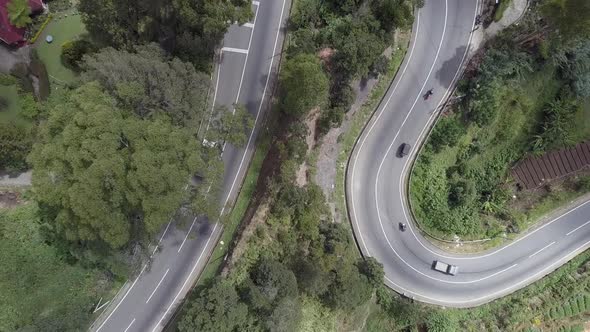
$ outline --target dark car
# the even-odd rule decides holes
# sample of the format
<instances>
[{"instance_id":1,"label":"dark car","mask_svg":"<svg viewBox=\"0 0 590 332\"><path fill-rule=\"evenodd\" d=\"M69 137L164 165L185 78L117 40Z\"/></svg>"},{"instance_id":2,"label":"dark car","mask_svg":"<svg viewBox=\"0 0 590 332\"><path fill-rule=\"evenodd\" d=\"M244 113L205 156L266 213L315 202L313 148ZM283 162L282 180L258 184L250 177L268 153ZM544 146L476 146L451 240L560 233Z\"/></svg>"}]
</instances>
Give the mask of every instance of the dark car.
<instances>
[{"instance_id":1,"label":"dark car","mask_svg":"<svg viewBox=\"0 0 590 332\"><path fill-rule=\"evenodd\" d=\"M398 155L399 157L403 157L409 154L410 150L411 150L411 146L407 143L402 143L399 148L398 151Z\"/></svg>"},{"instance_id":2,"label":"dark car","mask_svg":"<svg viewBox=\"0 0 590 332\"><path fill-rule=\"evenodd\" d=\"M406 230L407 226L405 223L400 222L399 224L399 228L403 233Z\"/></svg>"}]
</instances>

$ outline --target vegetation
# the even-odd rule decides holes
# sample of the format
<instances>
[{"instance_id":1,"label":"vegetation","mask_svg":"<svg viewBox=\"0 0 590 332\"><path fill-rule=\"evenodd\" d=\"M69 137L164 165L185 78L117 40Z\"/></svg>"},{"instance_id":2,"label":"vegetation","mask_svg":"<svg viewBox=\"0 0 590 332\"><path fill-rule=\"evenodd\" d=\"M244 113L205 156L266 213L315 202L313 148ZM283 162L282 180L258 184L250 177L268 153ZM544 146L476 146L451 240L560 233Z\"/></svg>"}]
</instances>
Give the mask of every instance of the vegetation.
<instances>
[{"instance_id":1,"label":"vegetation","mask_svg":"<svg viewBox=\"0 0 590 332\"><path fill-rule=\"evenodd\" d=\"M83 56L86 54L93 53L95 49L94 45L86 39L76 39L72 41L67 41L61 45L61 59L63 64L68 67L76 71L79 71Z\"/></svg>"},{"instance_id":2,"label":"vegetation","mask_svg":"<svg viewBox=\"0 0 590 332\"><path fill-rule=\"evenodd\" d=\"M174 127L162 120L150 122L127 116L114 107L114 101L95 84L87 84L73 91L65 100L56 102L49 112L47 121L41 125L39 142L35 144L29 160L34 168L33 179L36 198L52 217L57 232L63 234L69 241L89 241L102 240L114 248L119 248L129 241L132 226L153 233L159 231L159 226L167 222L170 216L186 198L188 193L183 189L183 184L205 161L197 153L196 144L187 132Z\"/></svg>"},{"instance_id":3,"label":"vegetation","mask_svg":"<svg viewBox=\"0 0 590 332\"><path fill-rule=\"evenodd\" d=\"M114 277L126 275L134 266L146 258L146 246L153 235L182 207L194 213L217 217L223 170L220 149L224 141L239 146L245 143L253 122L243 105L209 110L207 99L211 77L203 72L210 69L213 51L231 20L246 21L250 16L251 2L241 0L222 2L167 1L154 4L121 0L98 4L82 0L79 5L83 18L76 14L60 15L47 26L46 33L54 36L53 43L39 42L34 48L30 64L16 64L10 75L0 75L0 170L21 171L33 167L33 188L29 196L35 200L35 217L31 222L39 233L33 237L20 237L18 243L24 247L42 244L47 253L33 252L33 258L15 254L21 260L23 275L14 273L14 262L5 259L0 274L13 273L0 282L2 297L0 330L45 330L66 331L83 329L91 317L91 306L106 290L110 290ZM54 0L52 8L69 9L71 2ZM0 216L0 237L13 229L4 228L5 220ZM22 296L23 283L33 289L30 296ZM213 146L202 143L203 137L220 143ZM196 131L206 122L207 131ZM187 186L192 176L197 184ZM89 36L83 35L85 28L87 24ZM43 265L34 259L44 259Z\"/></svg>"},{"instance_id":4,"label":"vegetation","mask_svg":"<svg viewBox=\"0 0 590 332\"><path fill-rule=\"evenodd\" d=\"M395 295L384 287L377 291L378 307L374 308L367 321L367 331L378 331L382 330L401 331L424 324L428 327L428 331L582 331L581 327L587 319L590 280L590 252L586 251L551 274L531 285L503 298L476 308L460 310L456 309L443 310L424 305L412 303L408 300Z\"/></svg>"},{"instance_id":5,"label":"vegetation","mask_svg":"<svg viewBox=\"0 0 590 332\"><path fill-rule=\"evenodd\" d=\"M70 67L64 64L62 60L62 45L78 38L85 33L85 28L80 16L76 14L66 16L68 17L55 18L48 24L43 33L43 37L38 39L35 44L35 49L38 53L40 59L45 65L53 83L60 87L74 83L77 77L75 71ZM53 43L47 43L44 36L49 35L53 37Z\"/></svg>"},{"instance_id":6,"label":"vegetation","mask_svg":"<svg viewBox=\"0 0 590 332\"><path fill-rule=\"evenodd\" d=\"M22 28L26 26L33 21L30 16L31 14L31 10L28 4L27 0L11 0L7 5L7 10L9 18L11 24L18 28Z\"/></svg>"},{"instance_id":7,"label":"vegetation","mask_svg":"<svg viewBox=\"0 0 590 332\"><path fill-rule=\"evenodd\" d=\"M141 119L156 119L163 116L169 118L174 125L188 127L198 127L201 120L206 117L207 109L206 103L210 80L209 75L199 72L189 63L167 56L163 50L156 44L136 47L135 52L119 51L112 48L105 48L94 54L87 56L82 66L83 71L82 80L86 82L97 81L116 99L121 108L130 110Z\"/></svg>"},{"instance_id":8,"label":"vegetation","mask_svg":"<svg viewBox=\"0 0 590 332\"><path fill-rule=\"evenodd\" d=\"M91 317L92 309L101 296L111 296L110 292L113 287L113 281L104 270L65 261L57 249L46 243L37 206L33 203L29 203L10 210L0 210L0 331L76 331L84 328Z\"/></svg>"},{"instance_id":9,"label":"vegetation","mask_svg":"<svg viewBox=\"0 0 590 332\"><path fill-rule=\"evenodd\" d=\"M282 101L282 109L286 112L298 116L304 115L311 109L318 106L324 106L328 96L328 80L322 68L318 58L310 54L299 54L292 58L287 60L281 73L281 87L283 96Z\"/></svg>"},{"instance_id":10,"label":"vegetation","mask_svg":"<svg viewBox=\"0 0 590 332\"><path fill-rule=\"evenodd\" d=\"M384 70L384 59L382 54L387 44L391 44L395 28L408 28L413 20L412 13L414 1L406 0L336 1L300 0L295 3L290 19L291 36L287 54L288 60L285 69L282 73L283 81L283 93L282 101L287 105L291 105L290 101L296 99L301 103L297 96L312 88L286 79L292 76L296 78L297 74L293 72L297 62L307 62L307 72L305 73L302 64L298 64L300 73L305 74L306 80L319 93L310 95L303 99L310 103L297 106L284 106L286 111L299 114L314 106L323 106L320 120L318 126L321 132L326 132L330 127L339 125L354 100L354 93L349 84L353 79L370 75L377 75ZM328 93L326 102L324 80L312 63L317 61L310 55L318 52L329 79Z\"/></svg>"},{"instance_id":11,"label":"vegetation","mask_svg":"<svg viewBox=\"0 0 590 332\"><path fill-rule=\"evenodd\" d=\"M588 39L567 37L567 29L556 23L547 27L534 18L540 13L544 13L558 1L547 1L525 18L522 24L509 29L488 45L482 57L476 58L465 78L459 85L459 92L464 98L439 120L419 156L412 173L410 194L413 210L422 228L434 236L450 238L455 234L466 239L499 237L505 232L512 233L522 231L532 220L531 216L537 215L535 209L542 208L546 202L565 202L573 196L565 193L558 201L550 194L534 198L533 203L523 204L520 199L532 197L514 186L509 172L512 165L530 154L542 154L548 151L567 147L590 138L590 125L581 119L589 117L590 105L587 98L590 56ZM578 184L565 187L565 192L584 192ZM561 1L567 9L574 1ZM577 16L573 21L585 22L586 18ZM551 22L558 18L545 16Z\"/></svg>"},{"instance_id":12,"label":"vegetation","mask_svg":"<svg viewBox=\"0 0 590 332\"><path fill-rule=\"evenodd\" d=\"M223 36L230 22L238 21L244 24L251 16L251 2L243 0L223 1L215 1L203 0L196 1L184 0L177 1L167 0L154 3L137 0L111 0L100 2L89 0L81 0L78 7L83 16L83 21L92 39L101 45L108 45L118 49L131 50L137 45L152 42L158 42L163 49L169 54L175 55L184 61L191 61L200 71L208 71L213 58L214 48Z\"/></svg>"},{"instance_id":13,"label":"vegetation","mask_svg":"<svg viewBox=\"0 0 590 332\"><path fill-rule=\"evenodd\" d=\"M291 33L293 43L301 43L306 30L315 34L331 34L331 42L344 42L349 28L358 29L358 39L349 38L353 42L343 47L340 56L341 68L333 69L339 49L328 59L312 55L322 47L320 40L307 40L309 48L290 46L280 77L280 111L290 116L282 119L275 130L275 143L268 156L272 162L272 178L266 178L264 201L269 203L269 209L262 223L258 223L253 234L248 237L246 246L231 267L229 273L203 284L189 299L178 326L181 331L250 330L295 331L310 323L303 320L309 313L309 305L327 314L340 313L342 317L354 314L359 307L366 307L376 287L382 284L384 275L382 265L373 259L359 259L348 227L333 223L321 189L312 182L300 188L294 184L295 172L306 158L308 148L305 140L309 131L302 118L312 109L332 104L332 87L337 77L348 76L341 84L347 86L350 79L360 74L366 74L385 46L379 41L373 52L360 46L361 40L377 41L381 36L372 35L361 20L365 19L379 22L374 18L360 18L354 13L360 4L352 1L344 3L301 1L296 3L291 21L293 29ZM344 96L343 111L353 95ZM333 27L327 28L322 21L328 17ZM233 317L220 323L214 317ZM348 73L350 63L358 67ZM331 12L331 17L317 8Z\"/></svg>"},{"instance_id":14,"label":"vegetation","mask_svg":"<svg viewBox=\"0 0 590 332\"><path fill-rule=\"evenodd\" d=\"M24 91L19 82L14 76L2 74L0 77L0 102L0 123L0 170L12 173L22 171L27 169L26 157L30 151L35 136L33 123L39 111L39 103L35 101L33 95L29 92Z\"/></svg>"}]
</instances>

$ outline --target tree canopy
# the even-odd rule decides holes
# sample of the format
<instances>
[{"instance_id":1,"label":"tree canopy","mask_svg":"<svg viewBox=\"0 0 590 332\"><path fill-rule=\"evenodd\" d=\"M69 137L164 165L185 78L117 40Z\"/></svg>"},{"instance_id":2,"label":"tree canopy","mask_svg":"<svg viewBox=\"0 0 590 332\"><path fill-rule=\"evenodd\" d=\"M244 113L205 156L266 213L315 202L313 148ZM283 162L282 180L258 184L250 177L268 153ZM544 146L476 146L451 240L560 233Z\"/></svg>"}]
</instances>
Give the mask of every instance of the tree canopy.
<instances>
[{"instance_id":1,"label":"tree canopy","mask_svg":"<svg viewBox=\"0 0 590 332\"><path fill-rule=\"evenodd\" d=\"M243 331L252 323L247 305L241 302L237 292L233 286L227 282L221 281L217 281L209 288L203 289L193 301L180 322L178 326L179 331L183 332L202 331Z\"/></svg>"},{"instance_id":2,"label":"tree canopy","mask_svg":"<svg viewBox=\"0 0 590 332\"><path fill-rule=\"evenodd\" d=\"M285 111L296 116L301 116L313 108L318 106L322 106L327 101L328 91L328 80L319 61L314 55L306 54L299 54L292 58L287 60L280 76L282 95L283 93L282 106Z\"/></svg>"},{"instance_id":3,"label":"tree canopy","mask_svg":"<svg viewBox=\"0 0 590 332\"><path fill-rule=\"evenodd\" d=\"M197 128L207 109L206 104L210 81L209 75L196 71L192 64L166 56L163 50L156 44L135 47L135 52L121 51L110 48L106 48L95 54L86 57L82 67L84 71L83 76L83 81L98 81L118 102L121 108L130 110L143 119L152 119L164 115L170 118L175 125Z\"/></svg>"},{"instance_id":4,"label":"tree canopy","mask_svg":"<svg viewBox=\"0 0 590 332\"><path fill-rule=\"evenodd\" d=\"M115 101L95 83L88 83L75 90L63 100L55 102L49 112L47 121L41 125L39 142L34 144L29 160L33 167L33 183L36 200L54 210L53 220L56 233L62 234L70 241L102 241L114 248L123 247L139 230L154 234L167 222L177 208L188 198L189 194L184 188L189 177L205 167L203 158L194 139L187 131L162 120L144 120L120 111L115 106Z\"/></svg>"},{"instance_id":5,"label":"tree canopy","mask_svg":"<svg viewBox=\"0 0 590 332\"><path fill-rule=\"evenodd\" d=\"M117 48L131 49L136 45L149 42L157 42L162 48L186 61L190 61L200 69L208 69L213 56L214 48L225 32L230 22L238 21L243 22L247 21L251 15L250 1L242 0L223 1L207 0L168 0L156 1L124 0L107 0L98 2L93 0L81 0L79 6L85 26L93 39L105 45Z\"/></svg>"}]
</instances>

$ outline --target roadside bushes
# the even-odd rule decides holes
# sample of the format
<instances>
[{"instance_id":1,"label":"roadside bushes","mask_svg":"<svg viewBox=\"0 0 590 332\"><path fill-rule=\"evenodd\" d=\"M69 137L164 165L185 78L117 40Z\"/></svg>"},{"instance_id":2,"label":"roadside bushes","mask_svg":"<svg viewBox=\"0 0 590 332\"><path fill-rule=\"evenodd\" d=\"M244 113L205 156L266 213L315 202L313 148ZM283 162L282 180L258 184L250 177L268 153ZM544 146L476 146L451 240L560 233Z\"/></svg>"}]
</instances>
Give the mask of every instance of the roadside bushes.
<instances>
[{"instance_id":1,"label":"roadside bushes","mask_svg":"<svg viewBox=\"0 0 590 332\"><path fill-rule=\"evenodd\" d=\"M458 141L461 136L465 132L464 125L458 116L443 116L437 123L435 127L430 136L429 143L435 152L439 152L443 147L448 146L452 147L456 145Z\"/></svg>"}]
</instances>

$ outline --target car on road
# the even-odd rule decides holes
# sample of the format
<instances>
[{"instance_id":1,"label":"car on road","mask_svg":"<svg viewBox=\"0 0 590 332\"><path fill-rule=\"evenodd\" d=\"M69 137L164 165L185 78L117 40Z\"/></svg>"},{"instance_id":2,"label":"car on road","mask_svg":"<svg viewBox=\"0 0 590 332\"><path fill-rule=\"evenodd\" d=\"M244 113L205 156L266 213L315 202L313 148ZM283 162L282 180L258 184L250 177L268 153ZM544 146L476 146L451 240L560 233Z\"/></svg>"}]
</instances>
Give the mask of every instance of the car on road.
<instances>
[{"instance_id":1,"label":"car on road","mask_svg":"<svg viewBox=\"0 0 590 332\"><path fill-rule=\"evenodd\" d=\"M411 149L411 146L407 143L402 143L399 148L398 151L398 155L400 158L405 156L408 155Z\"/></svg>"},{"instance_id":2,"label":"car on road","mask_svg":"<svg viewBox=\"0 0 590 332\"><path fill-rule=\"evenodd\" d=\"M456 275L458 272L458 267L454 265L449 264L436 260L433 263L433 269L440 272L451 275Z\"/></svg>"},{"instance_id":3,"label":"car on road","mask_svg":"<svg viewBox=\"0 0 590 332\"><path fill-rule=\"evenodd\" d=\"M399 228L403 233L406 230L407 226L405 223L400 222L399 224Z\"/></svg>"}]
</instances>

